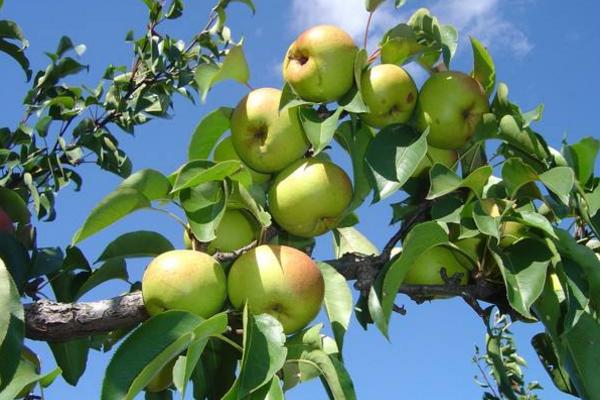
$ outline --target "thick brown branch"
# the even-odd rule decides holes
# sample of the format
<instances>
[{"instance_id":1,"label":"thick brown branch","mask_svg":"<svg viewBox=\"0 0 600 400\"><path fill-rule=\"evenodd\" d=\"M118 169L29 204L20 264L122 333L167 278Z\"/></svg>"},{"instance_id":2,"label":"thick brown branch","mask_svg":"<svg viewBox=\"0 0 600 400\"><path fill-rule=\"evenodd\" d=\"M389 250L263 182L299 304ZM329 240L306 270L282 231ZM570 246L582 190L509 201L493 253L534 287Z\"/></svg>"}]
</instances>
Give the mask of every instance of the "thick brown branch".
<instances>
[{"instance_id":1,"label":"thick brown branch","mask_svg":"<svg viewBox=\"0 0 600 400\"><path fill-rule=\"evenodd\" d=\"M106 300L92 302L70 303L61 303L45 300L41 300L34 303L25 305L26 335L29 339L49 341L64 341L79 337L108 332L117 329L130 327L139 323L148 318L143 303L141 292L136 292Z\"/></svg>"}]
</instances>

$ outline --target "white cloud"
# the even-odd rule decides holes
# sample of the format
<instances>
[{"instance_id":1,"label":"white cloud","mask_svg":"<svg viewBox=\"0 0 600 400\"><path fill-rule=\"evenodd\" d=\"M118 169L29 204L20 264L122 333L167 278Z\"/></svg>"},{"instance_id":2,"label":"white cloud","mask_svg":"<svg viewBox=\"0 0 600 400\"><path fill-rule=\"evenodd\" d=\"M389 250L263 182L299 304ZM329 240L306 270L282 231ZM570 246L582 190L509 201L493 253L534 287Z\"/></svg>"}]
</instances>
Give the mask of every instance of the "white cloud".
<instances>
[{"instance_id":1,"label":"white cloud","mask_svg":"<svg viewBox=\"0 0 600 400\"><path fill-rule=\"evenodd\" d=\"M525 56L534 47L531 43L524 32L504 15L502 10L503 6L499 0L437 0L431 7L432 13L438 17L442 22L454 25L463 37L471 35L476 37L488 47L510 51L517 57Z\"/></svg>"},{"instance_id":2,"label":"white cloud","mask_svg":"<svg viewBox=\"0 0 600 400\"><path fill-rule=\"evenodd\" d=\"M427 2L423 5L430 8L442 23L448 23L456 26L464 39L473 34L487 46L499 50L509 50L516 56L520 57L526 55L533 47L524 32L517 26L509 20L503 11L499 0L436 0ZM358 43L362 43L362 39L368 15L364 7L364 0L293 0L291 17L291 24L294 31L299 32L312 25L326 23L338 25L349 33ZM369 42L371 49L375 44L375 37L379 37L385 30L402 21L406 21L408 15L403 13L410 8L406 7L399 11L392 8L393 1L389 0L376 11L372 22Z\"/></svg>"}]
</instances>

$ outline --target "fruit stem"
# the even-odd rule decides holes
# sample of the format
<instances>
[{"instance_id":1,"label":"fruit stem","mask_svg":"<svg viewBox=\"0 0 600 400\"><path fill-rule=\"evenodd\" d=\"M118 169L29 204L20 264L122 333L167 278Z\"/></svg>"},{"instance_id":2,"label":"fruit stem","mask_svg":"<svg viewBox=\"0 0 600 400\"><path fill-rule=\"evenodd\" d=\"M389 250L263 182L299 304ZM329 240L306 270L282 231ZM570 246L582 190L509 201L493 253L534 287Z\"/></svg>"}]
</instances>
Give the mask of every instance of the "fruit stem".
<instances>
[{"instance_id":1,"label":"fruit stem","mask_svg":"<svg viewBox=\"0 0 600 400\"><path fill-rule=\"evenodd\" d=\"M162 209L154 207L150 207L151 210L157 211L165 214L175 219L178 223L182 225L184 229L187 229L187 225L186 222L185 222L175 214L169 211Z\"/></svg>"},{"instance_id":2,"label":"fruit stem","mask_svg":"<svg viewBox=\"0 0 600 400\"><path fill-rule=\"evenodd\" d=\"M374 10L370 12L368 17L364 35L364 46L363 46L365 50L367 49L368 39L368 34L372 19L373 15L375 10Z\"/></svg>"},{"instance_id":3,"label":"fruit stem","mask_svg":"<svg viewBox=\"0 0 600 400\"><path fill-rule=\"evenodd\" d=\"M243 348L238 344L232 340L223 335L218 335L214 336L221 340L233 347L242 353L243 353Z\"/></svg>"}]
</instances>

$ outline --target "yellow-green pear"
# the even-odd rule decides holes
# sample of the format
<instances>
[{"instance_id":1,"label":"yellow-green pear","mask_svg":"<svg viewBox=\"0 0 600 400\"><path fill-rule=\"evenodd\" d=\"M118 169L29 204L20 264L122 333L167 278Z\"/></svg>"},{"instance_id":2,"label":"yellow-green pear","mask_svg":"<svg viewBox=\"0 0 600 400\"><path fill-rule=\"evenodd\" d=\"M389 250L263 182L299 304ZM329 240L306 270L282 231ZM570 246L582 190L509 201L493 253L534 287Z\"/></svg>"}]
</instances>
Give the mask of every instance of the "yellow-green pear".
<instances>
[{"instance_id":1,"label":"yellow-green pear","mask_svg":"<svg viewBox=\"0 0 600 400\"><path fill-rule=\"evenodd\" d=\"M408 122L412 115L416 104L418 94L416 85L411 77L403 68L393 64L381 64L364 71L361 78L361 91L362 97L365 103L369 108L370 112L361 114L360 117L368 124L377 128L382 128L388 125L396 123L404 123Z\"/></svg>"},{"instance_id":2,"label":"yellow-green pear","mask_svg":"<svg viewBox=\"0 0 600 400\"><path fill-rule=\"evenodd\" d=\"M351 181L345 172L334 163L316 158L309 158L296 161L277 175L269 191L268 200L271 214L276 222L285 230L294 235L304 237L312 237L320 235L336 226L339 218L350 204L353 195Z\"/></svg>"},{"instance_id":3,"label":"yellow-green pear","mask_svg":"<svg viewBox=\"0 0 600 400\"><path fill-rule=\"evenodd\" d=\"M218 162L232 160L241 160L239 156L235 150L232 141L231 136L229 136L224 139L216 146L214 150L213 157L214 161ZM248 169L252 177L252 182L255 184L262 184L268 182L271 176L268 174L261 173L254 170L247 166Z\"/></svg>"},{"instance_id":4,"label":"yellow-green pear","mask_svg":"<svg viewBox=\"0 0 600 400\"><path fill-rule=\"evenodd\" d=\"M412 177L420 177L427 176L430 170L434 163L438 163L442 164L450 169L455 169L458 158L458 154L455 150L439 149L435 147L429 145L427 149L427 153L421 161L414 172Z\"/></svg>"},{"instance_id":5,"label":"yellow-green pear","mask_svg":"<svg viewBox=\"0 0 600 400\"><path fill-rule=\"evenodd\" d=\"M403 282L404 284L419 285L442 285L446 284L440 272L444 268L449 279L458 273L462 274L459 283L463 285L468 284L469 274L469 269L465 268L464 262L459 254L447 247L441 245L432 247L419 256L407 273Z\"/></svg>"},{"instance_id":6,"label":"yellow-green pear","mask_svg":"<svg viewBox=\"0 0 600 400\"><path fill-rule=\"evenodd\" d=\"M152 316L168 310L179 310L188 311L206 319L221 310L226 298L226 278L222 266L213 258L209 255L198 251L188 250L173 250L164 253L154 258L147 267L142 278L142 293L146 310Z\"/></svg>"},{"instance_id":7,"label":"yellow-green pear","mask_svg":"<svg viewBox=\"0 0 600 400\"><path fill-rule=\"evenodd\" d=\"M241 255L232 265L228 275L228 293L230 302L235 308L240 309L247 303L250 311L255 314L268 313L280 321L286 334L296 332L304 327L315 318L319 311L324 297L324 280L318 267L308 255L292 247L275 245L261 245Z\"/></svg>"},{"instance_id":8,"label":"yellow-green pear","mask_svg":"<svg viewBox=\"0 0 600 400\"><path fill-rule=\"evenodd\" d=\"M301 126L297 108L290 108L280 112L279 105L282 91L272 88L261 88L252 91L240 101L232 113L231 122L231 138L235 151L243 162L256 171L264 173L271 173L281 170L294 161L303 156L310 146Z\"/></svg>"},{"instance_id":9,"label":"yellow-green pear","mask_svg":"<svg viewBox=\"0 0 600 400\"><path fill-rule=\"evenodd\" d=\"M357 48L351 37L338 27L331 25L319 25L309 29L301 34L290 46L283 62L283 78L302 99L314 102L329 102L339 99L351 89L354 83L354 60L357 52Z\"/></svg>"},{"instance_id":10,"label":"yellow-green pear","mask_svg":"<svg viewBox=\"0 0 600 400\"><path fill-rule=\"evenodd\" d=\"M489 111L487 98L480 84L470 76L456 71L444 71L435 73L425 82L420 92L417 104L417 126L422 132L429 126L428 143L432 146L443 149L458 149L463 147L472 136L483 115Z\"/></svg>"},{"instance_id":11,"label":"yellow-green pear","mask_svg":"<svg viewBox=\"0 0 600 400\"><path fill-rule=\"evenodd\" d=\"M257 226L252 217L242 210L236 209L227 209L224 214L215 232L216 238L210 242L207 250L210 255L216 252L231 252L239 249L251 243L258 238L258 231Z\"/></svg>"}]
</instances>

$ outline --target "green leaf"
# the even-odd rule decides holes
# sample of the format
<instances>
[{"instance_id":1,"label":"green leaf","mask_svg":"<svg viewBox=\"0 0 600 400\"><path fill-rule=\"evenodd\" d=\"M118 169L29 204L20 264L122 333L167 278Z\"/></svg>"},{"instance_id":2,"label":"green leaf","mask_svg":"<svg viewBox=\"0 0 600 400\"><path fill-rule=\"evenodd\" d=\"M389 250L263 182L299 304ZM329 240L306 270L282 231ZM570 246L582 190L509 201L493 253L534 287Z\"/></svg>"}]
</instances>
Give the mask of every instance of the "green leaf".
<instances>
[{"instance_id":1,"label":"green leaf","mask_svg":"<svg viewBox=\"0 0 600 400\"><path fill-rule=\"evenodd\" d=\"M507 367L504 362L503 349L500 336L492 335L488 327L488 334L486 334L486 349L488 357L492 360L492 368L495 378L498 383L498 388L504 396L506 396L507 400L519 400L516 395L512 387L511 382L507 373Z\"/></svg>"},{"instance_id":2,"label":"green leaf","mask_svg":"<svg viewBox=\"0 0 600 400\"><path fill-rule=\"evenodd\" d=\"M334 241L334 248L337 259L347 253L358 253L368 255L375 255L379 253L379 251L376 246L363 235L354 227L347 227L343 228L337 228L333 231Z\"/></svg>"},{"instance_id":3,"label":"green leaf","mask_svg":"<svg viewBox=\"0 0 600 400\"><path fill-rule=\"evenodd\" d=\"M406 125L390 125L381 130L369 144L366 154L366 161L372 171L375 187L375 197L376 201L386 198L401 188L412 175L427 152L427 144L426 139L428 130L419 136L414 129Z\"/></svg>"},{"instance_id":4,"label":"green leaf","mask_svg":"<svg viewBox=\"0 0 600 400\"><path fill-rule=\"evenodd\" d=\"M170 241L159 233L151 231L136 231L123 234L108 244L96 262L106 261L115 258L125 258L154 257L163 253L175 249Z\"/></svg>"},{"instance_id":5,"label":"green leaf","mask_svg":"<svg viewBox=\"0 0 600 400\"><path fill-rule=\"evenodd\" d=\"M507 298L512 308L527 318L533 318L530 309L532 305L541 294L543 290L548 267L552 258L552 254L545 243L539 240L528 238L524 238L501 250L493 245L492 250L492 254L501 271L506 288Z\"/></svg>"},{"instance_id":6,"label":"green leaf","mask_svg":"<svg viewBox=\"0 0 600 400\"><path fill-rule=\"evenodd\" d=\"M452 192L462 187L470 188L477 197L481 198L483 194L483 190L493 172L490 166L483 166L475 170L464 179L462 179L453 171L442 164L436 163L429 171L431 184L427 199L435 199Z\"/></svg>"},{"instance_id":7,"label":"green leaf","mask_svg":"<svg viewBox=\"0 0 600 400\"><path fill-rule=\"evenodd\" d=\"M281 324L273 317L267 314L263 314L255 316L248 313L247 307L244 311L244 348L239 375L236 383L238 386L238 398L243 398L250 394L271 380L277 371L281 369L285 362L287 351L285 344L286 339Z\"/></svg>"},{"instance_id":8,"label":"green leaf","mask_svg":"<svg viewBox=\"0 0 600 400\"><path fill-rule=\"evenodd\" d=\"M474 60L474 65L472 75L482 86L488 98L492 93L495 86L495 82L496 78L494 62L490 54L484 46L475 37L471 36L470 38L471 42Z\"/></svg>"},{"instance_id":9,"label":"green leaf","mask_svg":"<svg viewBox=\"0 0 600 400\"><path fill-rule=\"evenodd\" d=\"M75 297L75 301L94 288L107 281L117 279L125 281L128 281L129 277L126 266L125 260L122 258L112 258L107 261L100 267L92 272L79 288Z\"/></svg>"},{"instance_id":10,"label":"green leaf","mask_svg":"<svg viewBox=\"0 0 600 400\"><path fill-rule=\"evenodd\" d=\"M425 252L430 248L437 245L448 242L448 236L441 226L434 222L427 222L414 226L404 241L402 254L398 258L394 260L384 278L382 288L382 298L381 303L384 316L386 321L389 321L392 312L394 301L406 274L415 261ZM381 331L387 338L387 328Z\"/></svg>"},{"instance_id":11,"label":"green leaf","mask_svg":"<svg viewBox=\"0 0 600 400\"><path fill-rule=\"evenodd\" d=\"M229 160L220 162L216 164L210 161L202 160L194 160L184 165L178 174L172 192L174 193L184 189L198 186L211 181L222 181L227 177L231 177L239 172L246 171L246 182L252 181L248 171L239 160Z\"/></svg>"},{"instance_id":12,"label":"green leaf","mask_svg":"<svg viewBox=\"0 0 600 400\"><path fill-rule=\"evenodd\" d=\"M25 224L29 223L31 216L27 205L21 196L15 191L0 186L0 208L6 212L14 222Z\"/></svg>"},{"instance_id":13,"label":"green leaf","mask_svg":"<svg viewBox=\"0 0 600 400\"><path fill-rule=\"evenodd\" d=\"M293 362L307 364L315 369L319 372L322 381L330 397L335 400L349 400L356 399L356 396L351 378L341 362L334 356L328 354L323 350L318 349L303 353L300 359L294 360L288 360L288 362Z\"/></svg>"},{"instance_id":14,"label":"green leaf","mask_svg":"<svg viewBox=\"0 0 600 400\"><path fill-rule=\"evenodd\" d=\"M365 0L365 7L368 12L373 12L386 0Z\"/></svg>"},{"instance_id":15,"label":"green leaf","mask_svg":"<svg viewBox=\"0 0 600 400\"><path fill-rule=\"evenodd\" d=\"M400 65L404 64L409 61L414 57L422 53L425 48L419 44L416 34L412 27L404 23L402 23L395 26L384 34L381 41L381 59L383 63L390 63Z\"/></svg>"},{"instance_id":16,"label":"green leaf","mask_svg":"<svg viewBox=\"0 0 600 400\"><path fill-rule=\"evenodd\" d=\"M210 337L224 333L227 329L228 322L227 313L223 312L216 315L200 323L194 330L194 337L187 350L185 355L178 360L177 364L181 362L179 374L174 371L174 382L176 386L181 393L181 397L185 398L187 384L191 377L193 372L197 365Z\"/></svg>"},{"instance_id":17,"label":"green leaf","mask_svg":"<svg viewBox=\"0 0 600 400\"><path fill-rule=\"evenodd\" d=\"M188 149L188 160L201 159L208 159L213 148L222 134L228 130L230 126L230 119L233 109L228 107L221 107L205 115L195 128Z\"/></svg>"},{"instance_id":18,"label":"green leaf","mask_svg":"<svg viewBox=\"0 0 600 400\"><path fill-rule=\"evenodd\" d=\"M216 338L210 338L205 350L202 354L200 363L194 371L192 377L194 388L194 398L201 399L218 400L222 398L234 383L240 355L238 350L230 345Z\"/></svg>"},{"instance_id":19,"label":"green leaf","mask_svg":"<svg viewBox=\"0 0 600 400\"><path fill-rule=\"evenodd\" d=\"M371 190L371 188L367 173L367 165L365 161L365 157L367 149L373 137L371 130L365 125L361 125L355 130L349 120L341 124L336 133L336 138L338 142L350 155L352 163L353 173L353 198L347 210L348 213L352 212L362 204Z\"/></svg>"},{"instance_id":20,"label":"green leaf","mask_svg":"<svg viewBox=\"0 0 600 400\"><path fill-rule=\"evenodd\" d=\"M319 112L311 108L301 108L299 112L299 117L307 137L312 145L313 149L315 155L321 152L330 143L334 136L339 118L344 108L339 107L335 112L324 120L320 117Z\"/></svg>"},{"instance_id":21,"label":"green leaf","mask_svg":"<svg viewBox=\"0 0 600 400\"><path fill-rule=\"evenodd\" d=\"M545 333L538 333L531 339L531 343L535 350L544 368L557 388L563 392L577 396L577 394L572 387L568 374L564 367L560 362L549 335Z\"/></svg>"},{"instance_id":22,"label":"green leaf","mask_svg":"<svg viewBox=\"0 0 600 400\"><path fill-rule=\"evenodd\" d=\"M30 269L31 261L28 253L24 247L19 241L14 234L10 234L0 231L0 259L2 259L5 267L9 272L19 292L21 293L26 282Z\"/></svg>"},{"instance_id":23,"label":"green leaf","mask_svg":"<svg viewBox=\"0 0 600 400\"><path fill-rule=\"evenodd\" d=\"M6 268L1 258L0 260L0 358L2 361L0 364L0 389L9 383L17 370L19 363L21 348L25 331L24 320L24 313L18 290L9 272Z\"/></svg>"},{"instance_id":24,"label":"green leaf","mask_svg":"<svg viewBox=\"0 0 600 400\"><path fill-rule=\"evenodd\" d=\"M577 179L584 186L593 174L595 166L595 162L598 152L600 149L600 140L593 137L586 137L576 144L565 146L564 151L566 157L570 165L574 168Z\"/></svg>"},{"instance_id":25,"label":"green leaf","mask_svg":"<svg viewBox=\"0 0 600 400\"><path fill-rule=\"evenodd\" d=\"M569 195L575 182L574 171L569 167L555 167L539 175L539 180L551 191L558 196L565 205L569 205Z\"/></svg>"},{"instance_id":26,"label":"green leaf","mask_svg":"<svg viewBox=\"0 0 600 400\"><path fill-rule=\"evenodd\" d=\"M338 272L331 266L325 263L317 263L323 276L325 283L325 291L324 304L339 351L341 351L343 347L344 336L348 328L352 313L353 305L352 295L347 283L345 277Z\"/></svg>"},{"instance_id":27,"label":"green leaf","mask_svg":"<svg viewBox=\"0 0 600 400\"><path fill-rule=\"evenodd\" d=\"M553 238L557 238L555 233L554 228L548 220L542 215L536 212L528 211L519 211L518 213L512 214L508 216L507 220L513 220L518 222L541 230L549 237Z\"/></svg>"},{"instance_id":28,"label":"green leaf","mask_svg":"<svg viewBox=\"0 0 600 400\"><path fill-rule=\"evenodd\" d=\"M54 377L60 372L60 368L58 368L48 374L42 376L38 375L37 366L28 360L22 357L18 357L18 366L13 378L4 389L0 391L0 400L13 400L20 394L23 389L36 382L44 380L48 381Z\"/></svg>"},{"instance_id":29,"label":"green leaf","mask_svg":"<svg viewBox=\"0 0 600 400\"><path fill-rule=\"evenodd\" d=\"M143 169L133 174L126 179L119 185L118 189L133 189L144 195L149 201L167 199L170 188L170 184L167 178L161 173L152 169Z\"/></svg>"},{"instance_id":30,"label":"green leaf","mask_svg":"<svg viewBox=\"0 0 600 400\"><path fill-rule=\"evenodd\" d=\"M227 199L227 194L223 182L210 181L196 187L183 190L179 195L183 207L194 235L199 241L208 242L216 238L214 233L226 209Z\"/></svg>"},{"instance_id":31,"label":"green leaf","mask_svg":"<svg viewBox=\"0 0 600 400\"><path fill-rule=\"evenodd\" d=\"M84 338L67 341L68 342L55 342L49 343L51 350L58 365L62 370L62 375L65 381L71 385L76 386L78 381L85 371L86 368L90 342L89 338Z\"/></svg>"},{"instance_id":32,"label":"green leaf","mask_svg":"<svg viewBox=\"0 0 600 400\"><path fill-rule=\"evenodd\" d=\"M29 61L25 55L22 48L1 38L0 39L0 51L6 54L15 60L21 67L25 74L28 81L31 79L32 72L30 68L30 64Z\"/></svg>"},{"instance_id":33,"label":"green leaf","mask_svg":"<svg viewBox=\"0 0 600 400\"><path fill-rule=\"evenodd\" d=\"M72 240L72 246L95 234L135 211L143 208L147 208L151 205L149 199L142 193L136 189L132 188L119 188L104 198L92 211L80 229L75 234Z\"/></svg>"},{"instance_id":34,"label":"green leaf","mask_svg":"<svg viewBox=\"0 0 600 400\"><path fill-rule=\"evenodd\" d=\"M509 197L514 198L520 188L531 182L536 181L538 177L537 173L528 165L519 159L515 158L510 158L503 164L502 171L502 177Z\"/></svg>"},{"instance_id":35,"label":"green leaf","mask_svg":"<svg viewBox=\"0 0 600 400\"><path fill-rule=\"evenodd\" d=\"M597 344L598 337L600 337L600 326L596 318L587 313L584 313L573 328L563 333L561 337L568 358L566 365L578 394L583 399L595 399L600 391L600 380L597 379L597 372L600 367L600 348Z\"/></svg>"},{"instance_id":36,"label":"green leaf","mask_svg":"<svg viewBox=\"0 0 600 400\"><path fill-rule=\"evenodd\" d=\"M539 165L545 159L548 155L545 145L542 138L529 129L520 127L514 115L505 115L500 119L499 126L498 138L505 141L514 147L522 151L524 156L537 160ZM518 114L517 116L521 119L520 110L512 111ZM500 92L501 85L499 85L497 93Z\"/></svg>"},{"instance_id":37,"label":"green leaf","mask_svg":"<svg viewBox=\"0 0 600 400\"><path fill-rule=\"evenodd\" d=\"M141 390L153 377L157 372L182 351L186 349L193 338L193 333L203 319L191 313L180 311L167 311L149 319L141 325L127 337L115 353L106 370L101 395L101 400L114 400L131 399L136 395L135 390Z\"/></svg>"},{"instance_id":38,"label":"green leaf","mask_svg":"<svg viewBox=\"0 0 600 400\"><path fill-rule=\"evenodd\" d=\"M249 68L241 44L230 48L221 65L217 66L213 64L202 64L197 67L195 73L195 81L198 87L201 99L204 102L210 88L220 81L230 79L244 84L248 83L249 77Z\"/></svg>"},{"instance_id":39,"label":"green leaf","mask_svg":"<svg viewBox=\"0 0 600 400\"><path fill-rule=\"evenodd\" d=\"M499 220L485 212L482 206L481 202L476 202L473 208L472 216L478 230L484 234L490 236L494 237L499 240L500 239L499 224Z\"/></svg>"}]
</instances>

